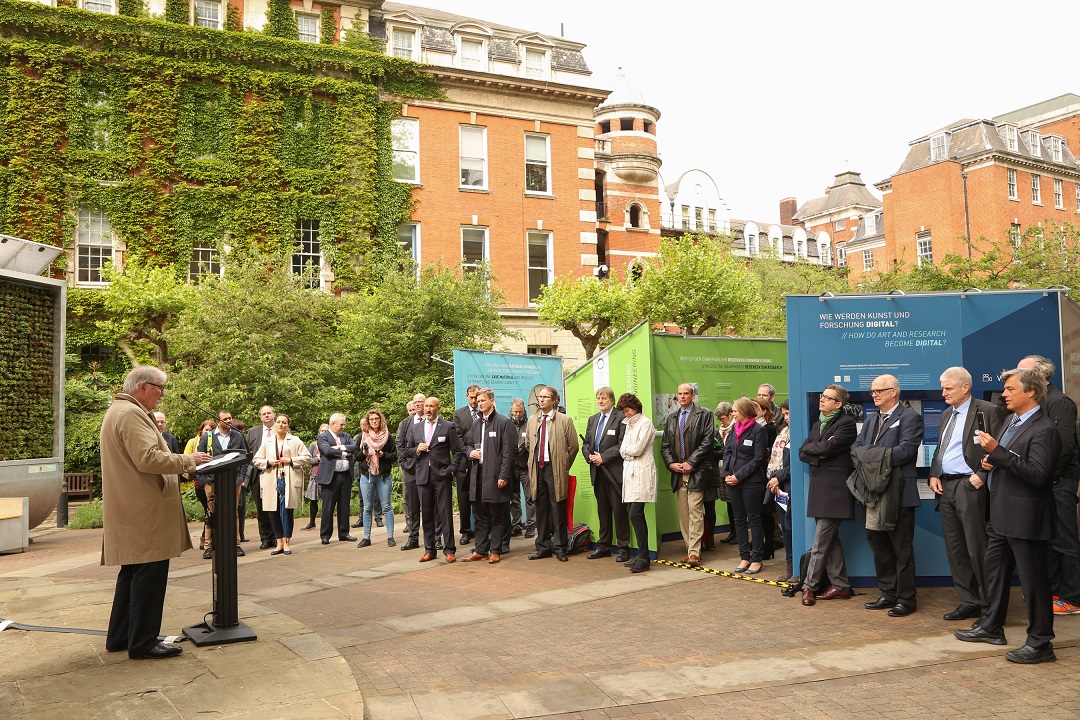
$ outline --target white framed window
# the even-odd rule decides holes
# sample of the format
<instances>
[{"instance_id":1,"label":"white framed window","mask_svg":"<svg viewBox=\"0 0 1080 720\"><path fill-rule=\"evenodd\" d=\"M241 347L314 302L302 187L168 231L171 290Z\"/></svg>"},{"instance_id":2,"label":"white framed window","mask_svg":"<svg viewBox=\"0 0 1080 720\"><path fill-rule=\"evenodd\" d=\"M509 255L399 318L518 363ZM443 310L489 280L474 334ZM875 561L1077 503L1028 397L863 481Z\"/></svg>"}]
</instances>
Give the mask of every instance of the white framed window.
<instances>
[{"instance_id":1,"label":"white framed window","mask_svg":"<svg viewBox=\"0 0 1080 720\"><path fill-rule=\"evenodd\" d=\"M832 265L832 254L830 245L826 242L822 241L818 247L819 263L823 265Z\"/></svg>"},{"instance_id":2,"label":"white framed window","mask_svg":"<svg viewBox=\"0 0 1080 720\"><path fill-rule=\"evenodd\" d=\"M1055 208L1060 209L1064 209L1063 200L1063 182L1059 179L1054 179L1054 200Z\"/></svg>"},{"instance_id":3,"label":"white framed window","mask_svg":"<svg viewBox=\"0 0 1080 720\"><path fill-rule=\"evenodd\" d=\"M1016 247L1020 247L1022 238L1021 227L1017 222L1010 225L1010 238L1015 248Z\"/></svg>"},{"instance_id":4,"label":"white framed window","mask_svg":"<svg viewBox=\"0 0 1080 720\"><path fill-rule=\"evenodd\" d=\"M690 229L690 207L686 205L681 205L681 229Z\"/></svg>"},{"instance_id":5,"label":"white framed window","mask_svg":"<svg viewBox=\"0 0 1080 720\"><path fill-rule=\"evenodd\" d=\"M840 231L846 229L846 222L843 218L834 222L834 231Z\"/></svg>"},{"instance_id":6,"label":"white framed window","mask_svg":"<svg viewBox=\"0 0 1080 720\"><path fill-rule=\"evenodd\" d=\"M931 161L935 161L945 159L948 154L948 133L940 133L931 137L930 146L930 157Z\"/></svg>"},{"instance_id":7,"label":"white framed window","mask_svg":"<svg viewBox=\"0 0 1080 720\"><path fill-rule=\"evenodd\" d=\"M528 298L530 304L534 304L539 296L543 287L553 281L552 233L542 231L527 231L528 272Z\"/></svg>"},{"instance_id":8,"label":"white framed window","mask_svg":"<svg viewBox=\"0 0 1080 720\"><path fill-rule=\"evenodd\" d=\"M216 0L195 0L194 13L194 24L199 27L215 29L222 29L222 11L221 3Z\"/></svg>"},{"instance_id":9,"label":"white framed window","mask_svg":"<svg viewBox=\"0 0 1080 720\"><path fill-rule=\"evenodd\" d=\"M459 41L458 54L459 52L459 66L463 69L482 71L486 69L486 43L478 39L461 37Z\"/></svg>"},{"instance_id":10,"label":"white framed window","mask_svg":"<svg viewBox=\"0 0 1080 720\"><path fill-rule=\"evenodd\" d=\"M189 266L188 278L190 282L197 283L206 275L222 275L223 273L218 250L211 244L204 241L194 243L192 257Z\"/></svg>"},{"instance_id":11,"label":"white framed window","mask_svg":"<svg viewBox=\"0 0 1080 720\"><path fill-rule=\"evenodd\" d=\"M1080 213L1080 182L1078 182L1075 187L1076 203L1077 212Z\"/></svg>"},{"instance_id":12,"label":"white framed window","mask_svg":"<svg viewBox=\"0 0 1080 720\"><path fill-rule=\"evenodd\" d=\"M874 264L873 251L869 249L862 250L863 264L864 271L874 269Z\"/></svg>"},{"instance_id":13,"label":"white framed window","mask_svg":"<svg viewBox=\"0 0 1080 720\"><path fill-rule=\"evenodd\" d=\"M419 119L415 118L399 117L391 120L391 134L393 154L393 179L403 182L420 183L419 164Z\"/></svg>"},{"instance_id":14,"label":"white framed window","mask_svg":"<svg viewBox=\"0 0 1080 720\"><path fill-rule=\"evenodd\" d=\"M555 355L556 346L543 346L531 345L527 347L527 354L542 355L550 356Z\"/></svg>"},{"instance_id":15,"label":"white framed window","mask_svg":"<svg viewBox=\"0 0 1080 720\"><path fill-rule=\"evenodd\" d=\"M697 207L694 210L694 220L695 224L694 226L696 230L701 231L703 230L703 208Z\"/></svg>"},{"instance_id":16,"label":"white framed window","mask_svg":"<svg viewBox=\"0 0 1080 720\"><path fill-rule=\"evenodd\" d=\"M796 259L802 258L805 259L808 255L808 251L806 238L801 233L796 233L793 237L793 252ZM783 239L778 237L778 243L782 249L783 243Z\"/></svg>"},{"instance_id":17,"label":"white framed window","mask_svg":"<svg viewBox=\"0 0 1080 720\"><path fill-rule=\"evenodd\" d=\"M843 244L838 244L836 247L836 263L837 267L846 267L846 246Z\"/></svg>"},{"instance_id":18,"label":"white framed window","mask_svg":"<svg viewBox=\"0 0 1080 720\"><path fill-rule=\"evenodd\" d=\"M1063 138L1053 137L1051 139L1051 148L1052 160L1059 163L1063 161Z\"/></svg>"},{"instance_id":19,"label":"white framed window","mask_svg":"<svg viewBox=\"0 0 1080 720\"><path fill-rule=\"evenodd\" d=\"M551 194L551 187L550 136L541 134L525 133L525 156L526 192Z\"/></svg>"},{"instance_id":20,"label":"white framed window","mask_svg":"<svg viewBox=\"0 0 1080 720\"><path fill-rule=\"evenodd\" d=\"M300 276L302 284L310 289L319 289L322 285L322 259L320 243L320 220L298 220L296 224L297 250L291 257L291 273Z\"/></svg>"},{"instance_id":21,"label":"white framed window","mask_svg":"<svg viewBox=\"0 0 1080 720\"><path fill-rule=\"evenodd\" d=\"M395 57L412 60L418 60L418 56L416 52L417 38L416 30L393 29L391 33L391 54Z\"/></svg>"},{"instance_id":22,"label":"white framed window","mask_svg":"<svg viewBox=\"0 0 1080 720\"><path fill-rule=\"evenodd\" d=\"M1037 157L1041 157L1041 134L1037 131L1030 131L1028 134L1028 142L1032 156Z\"/></svg>"},{"instance_id":23,"label":"white framed window","mask_svg":"<svg viewBox=\"0 0 1080 720\"><path fill-rule=\"evenodd\" d=\"M415 223L406 223L398 226L397 233L397 240L398 244L403 250L418 266L421 261L420 228L419 224Z\"/></svg>"},{"instance_id":24,"label":"white framed window","mask_svg":"<svg viewBox=\"0 0 1080 720\"><path fill-rule=\"evenodd\" d=\"M872 214L864 216L865 226L865 235L869 236L875 234L877 230L876 216Z\"/></svg>"},{"instance_id":25,"label":"white framed window","mask_svg":"<svg viewBox=\"0 0 1080 720\"><path fill-rule=\"evenodd\" d=\"M1032 204L1041 204L1041 177L1037 174L1033 173L1031 186L1032 196Z\"/></svg>"},{"instance_id":26,"label":"white framed window","mask_svg":"<svg viewBox=\"0 0 1080 720\"><path fill-rule=\"evenodd\" d=\"M110 220L100 208L81 206L78 211L76 234L76 282L80 284L103 284L105 280L102 275L102 269L114 260L114 254Z\"/></svg>"},{"instance_id":27,"label":"white framed window","mask_svg":"<svg viewBox=\"0 0 1080 720\"><path fill-rule=\"evenodd\" d=\"M752 232L746 236L746 248L748 253L756 255L760 253L760 238L758 233Z\"/></svg>"},{"instance_id":28,"label":"white framed window","mask_svg":"<svg viewBox=\"0 0 1080 720\"><path fill-rule=\"evenodd\" d=\"M926 264L932 264L933 260L932 239L931 232L925 231L916 234L916 240L918 263L920 267Z\"/></svg>"},{"instance_id":29,"label":"white framed window","mask_svg":"<svg viewBox=\"0 0 1080 720\"><path fill-rule=\"evenodd\" d=\"M716 209L708 209L708 225L707 230L710 232L718 232L716 217Z\"/></svg>"},{"instance_id":30,"label":"white framed window","mask_svg":"<svg viewBox=\"0 0 1080 720\"><path fill-rule=\"evenodd\" d=\"M298 30L298 41L316 44L320 43L321 27L321 17L317 15L298 13L296 15Z\"/></svg>"},{"instance_id":31,"label":"white framed window","mask_svg":"<svg viewBox=\"0 0 1080 720\"><path fill-rule=\"evenodd\" d=\"M1007 170L1008 198L1014 200L1018 199L1017 175L1016 170L1011 168Z\"/></svg>"},{"instance_id":32,"label":"white framed window","mask_svg":"<svg viewBox=\"0 0 1080 720\"><path fill-rule=\"evenodd\" d=\"M548 76L548 52L538 49L526 48L524 60L525 77L535 79L546 79Z\"/></svg>"},{"instance_id":33,"label":"white framed window","mask_svg":"<svg viewBox=\"0 0 1080 720\"><path fill-rule=\"evenodd\" d=\"M1018 151L1018 132L1016 126L1006 125L1006 141L1007 149L1011 151Z\"/></svg>"},{"instance_id":34,"label":"white framed window","mask_svg":"<svg viewBox=\"0 0 1080 720\"><path fill-rule=\"evenodd\" d=\"M487 156L486 127L461 124L459 134L460 186L465 187L487 189Z\"/></svg>"},{"instance_id":35,"label":"white framed window","mask_svg":"<svg viewBox=\"0 0 1080 720\"><path fill-rule=\"evenodd\" d=\"M473 272L477 270L477 265L488 259L488 227L462 226L461 231L462 265L464 272Z\"/></svg>"},{"instance_id":36,"label":"white framed window","mask_svg":"<svg viewBox=\"0 0 1080 720\"><path fill-rule=\"evenodd\" d=\"M84 0L83 9L88 11L106 14L116 14L115 8L113 0Z\"/></svg>"}]
</instances>

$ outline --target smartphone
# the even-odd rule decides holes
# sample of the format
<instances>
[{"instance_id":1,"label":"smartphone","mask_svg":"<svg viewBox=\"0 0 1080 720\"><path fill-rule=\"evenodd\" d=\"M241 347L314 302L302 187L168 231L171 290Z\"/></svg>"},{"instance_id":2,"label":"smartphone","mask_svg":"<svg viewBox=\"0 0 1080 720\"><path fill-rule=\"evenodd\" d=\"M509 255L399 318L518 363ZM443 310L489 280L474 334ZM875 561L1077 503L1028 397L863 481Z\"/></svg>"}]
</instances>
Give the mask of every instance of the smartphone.
<instances>
[{"instance_id":1,"label":"smartphone","mask_svg":"<svg viewBox=\"0 0 1080 720\"><path fill-rule=\"evenodd\" d=\"M987 432L986 420L984 412L980 411L977 411L976 416L976 427L977 431L983 432Z\"/></svg>"}]
</instances>

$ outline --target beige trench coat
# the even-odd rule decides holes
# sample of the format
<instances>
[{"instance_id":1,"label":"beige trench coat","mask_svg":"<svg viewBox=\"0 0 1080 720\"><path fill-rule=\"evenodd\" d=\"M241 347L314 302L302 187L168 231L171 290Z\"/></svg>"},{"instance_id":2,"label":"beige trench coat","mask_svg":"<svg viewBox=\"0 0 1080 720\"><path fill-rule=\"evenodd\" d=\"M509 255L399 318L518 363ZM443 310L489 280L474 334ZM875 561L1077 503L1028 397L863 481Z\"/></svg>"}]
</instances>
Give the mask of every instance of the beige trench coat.
<instances>
[{"instance_id":1,"label":"beige trench coat","mask_svg":"<svg viewBox=\"0 0 1080 720\"><path fill-rule=\"evenodd\" d=\"M556 501L567 500L569 483L568 481L569 471L579 451L579 440L573 421L566 415L556 411L547 431L552 468L556 489ZM527 442L529 453L529 472L532 500L537 498L537 457L540 423L540 413L538 412L529 418L527 425Z\"/></svg>"},{"instance_id":2,"label":"beige trench coat","mask_svg":"<svg viewBox=\"0 0 1080 720\"><path fill-rule=\"evenodd\" d=\"M304 488L304 468L311 464L311 455L306 445L298 438L291 434L287 434L282 449L282 458L293 458L293 466L286 464L284 468L286 478L285 489L285 507L292 509L303 496ZM252 461L253 465L262 471L260 478L261 504L262 511L273 512L277 510L277 468L268 467L268 460L276 460L276 435L272 434L271 439L261 444Z\"/></svg>"},{"instance_id":3,"label":"beige trench coat","mask_svg":"<svg viewBox=\"0 0 1080 720\"><path fill-rule=\"evenodd\" d=\"M155 562L175 557L192 547L180 494L177 474L196 470L194 456L172 454L148 410L132 396L119 393L104 416L100 434L104 531L101 565L125 565Z\"/></svg>"},{"instance_id":4,"label":"beige trench coat","mask_svg":"<svg viewBox=\"0 0 1080 720\"><path fill-rule=\"evenodd\" d=\"M622 499L623 503L636 502L656 502L658 475L654 457L655 431L653 424L647 417L640 413L623 421L627 427L620 449L620 453L623 459L623 486Z\"/></svg>"}]
</instances>

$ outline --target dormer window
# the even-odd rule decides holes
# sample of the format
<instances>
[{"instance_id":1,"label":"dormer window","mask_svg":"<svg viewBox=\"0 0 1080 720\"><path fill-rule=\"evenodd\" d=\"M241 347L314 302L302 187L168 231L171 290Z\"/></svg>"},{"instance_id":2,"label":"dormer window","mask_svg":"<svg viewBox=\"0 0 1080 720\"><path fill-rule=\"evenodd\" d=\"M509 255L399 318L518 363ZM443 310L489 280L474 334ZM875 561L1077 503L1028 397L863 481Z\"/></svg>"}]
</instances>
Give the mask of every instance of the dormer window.
<instances>
[{"instance_id":1,"label":"dormer window","mask_svg":"<svg viewBox=\"0 0 1080 720\"><path fill-rule=\"evenodd\" d=\"M88 11L106 14L115 14L114 4L113 0L86 0L83 4L83 8Z\"/></svg>"},{"instance_id":2,"label":"dormer window","mask_svg":"<svg viewBox=\"0 0 1080 720\"><path fill-rule=\"evenodd\" d=\"M1041 134L1037 131L1030 131L1028 134L1028 142L1032 156L1037 157L1041 157Z\"/></svg>"},{"instance_id":3,"label":"dormer window","mask_svg":"<svg viewBox=\"0 0 1080 720\"><path fill-rule=\"evenodd\" d=\"M948 140L949 138L947 133L940 133L931 137L930 148L930 157L931 161L943 160L948 156Z\"/></svg>"},{"instance_id":4,"label":"dormer window","mask_svg":"<svg viewBox=\"0 0 1080 720\"><path fill-rule=\"evenodd\" d=\"M477 70L479 71L485 69L485 44L482 40L469 38L459 38L459 64L462 69Z\"/></svg>"},{"instance_id":5,"label":"dormer window","mask_svg":"<svg viewBox=\"0 0 1080 720\"><path fill-rule=\"evenodd\" d=\"M864 217L865 223L865 235L868 236L876 233L877 228L876 219L876 215L868 215Z\"/></svg>"},{"instance_id":6,"label":"dormer window","mask_svg":"<svg viewBox=\"0 0 1080 720\"><path fill-rule=\"evenodd\" d=\"M525 73L526 78L539 79L546 79L548 76L548 54L545 50L526 48L524 61Z\"/></svg>"},{"instance_id":7,"label":"dormer window","mask_svg":"<svg viewBox=\"0 0 1080 720\"><path fill-rule=\"evenodd\" d=\"M1007 149L1011 151L1018 151L1018 132L1016 126L1006 125L1005 129Z\"/></svg>"},{"instance_id":8,"label":"dormer window","mask_svg":"<svg viewBox=\"0 0 1080 720\"><path fill-rule=\"evenodd\" d=\"M391 54L395 57L411 60L418 60L417 45L417 35L416 30L394 29L391 34Z\"/></svg>"},{"instance_id":9,"label":"dormer window","mask_svg":"<svg viewBox=\"0 0 1080 720\"><path fill-rule=\"evenodd\" d=\"M1063 162L1063 139L1058 137L1051 137L1051 151L1053 162Z\"/></svg>"}]
</instances>

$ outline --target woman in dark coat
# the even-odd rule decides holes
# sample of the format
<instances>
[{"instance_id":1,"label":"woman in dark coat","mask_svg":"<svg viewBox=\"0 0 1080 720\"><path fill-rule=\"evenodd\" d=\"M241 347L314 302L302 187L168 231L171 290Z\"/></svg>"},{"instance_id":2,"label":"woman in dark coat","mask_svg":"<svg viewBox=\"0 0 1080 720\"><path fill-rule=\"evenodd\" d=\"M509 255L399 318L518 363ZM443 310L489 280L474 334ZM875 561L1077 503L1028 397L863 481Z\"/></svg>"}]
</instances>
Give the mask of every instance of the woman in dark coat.
<instances>
[{"instance_id":1,"label":"woman in dark coat","mask_svg":"<svg viewBox=\"0 0 1080 720\"><path fill-rule=\"evenodd\" d=\"M753 400L743 397L734 402L735 427L729 434L726 442L722 473L724 481L727 485L734 513L733 521L735 525L741 562L735 571L756 574L762 569L763 535L760 512L765 491L765 472L770 451L766 429L756 422L757 406Z\"/></svg>"}]
</instances>

